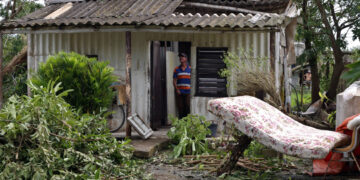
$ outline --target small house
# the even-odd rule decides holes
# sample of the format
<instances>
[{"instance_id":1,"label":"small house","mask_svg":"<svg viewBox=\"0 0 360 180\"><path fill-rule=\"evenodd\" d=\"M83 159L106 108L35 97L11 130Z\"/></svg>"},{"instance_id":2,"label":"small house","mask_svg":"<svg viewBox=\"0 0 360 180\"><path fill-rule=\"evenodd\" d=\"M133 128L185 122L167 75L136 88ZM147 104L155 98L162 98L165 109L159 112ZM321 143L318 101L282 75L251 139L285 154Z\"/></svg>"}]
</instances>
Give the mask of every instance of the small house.
<instances>
[{"instance_id":1,"label":"small house","mask_svg":"<svg viewBox=\"0 0 360 180\"><path fill-rule=\"evenodd\" d=\"M131 78L131 112L136 113L154 128L167 124L168 114L176 114L174 91L172 83L172 74L175 67L179 65L178 53L182 52L187 54L189 62L192 68L191 79L191 113L203 115L209 120L217 119L206 111L207 101L214 98L229 96L236 96L236 85L219 76L218 71L226 66L223 61L223 53L228 51L239 55L241 50L252 52L254 56L263 56L267 57L276 76L276 84L279 89L284 87L288 103L290 95L288 82L290 78L290 65L295 63L294 41L296 21L298 16L296 7L291 0L48 0L45 7L20 19L11 20L0 24L1 33L26 33L28 38L27 63L29 72L36 70L41 62L45 62L48 57L60 51L75 52L96 58L100 61L109 61L111 66L115 69L115 75L125 83L126 78Z\"/></svg>"}]
</instances>

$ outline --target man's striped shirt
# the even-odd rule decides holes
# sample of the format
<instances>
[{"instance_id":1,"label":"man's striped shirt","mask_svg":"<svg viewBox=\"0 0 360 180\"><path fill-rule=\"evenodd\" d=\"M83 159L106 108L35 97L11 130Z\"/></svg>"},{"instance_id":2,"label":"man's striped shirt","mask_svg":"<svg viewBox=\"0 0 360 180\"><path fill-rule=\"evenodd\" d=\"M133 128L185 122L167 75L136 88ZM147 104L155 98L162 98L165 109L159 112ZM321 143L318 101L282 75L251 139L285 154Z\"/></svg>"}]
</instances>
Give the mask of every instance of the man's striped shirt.
<instances>
[{"instance_id":1,"label":"man's striped shirt","mask_svg":"<svg viewBox=\"0 0 360 180\"><path fill-rule=\"evenodd\" d=\"M186 70L182 70L181 65L177 67L176 67L174 71L173 78L176 79L177 79L177 88L180 90L181 94L190 94L191 84L191 67L189 65L184 69Z\"/></svg>"}]
</instances>

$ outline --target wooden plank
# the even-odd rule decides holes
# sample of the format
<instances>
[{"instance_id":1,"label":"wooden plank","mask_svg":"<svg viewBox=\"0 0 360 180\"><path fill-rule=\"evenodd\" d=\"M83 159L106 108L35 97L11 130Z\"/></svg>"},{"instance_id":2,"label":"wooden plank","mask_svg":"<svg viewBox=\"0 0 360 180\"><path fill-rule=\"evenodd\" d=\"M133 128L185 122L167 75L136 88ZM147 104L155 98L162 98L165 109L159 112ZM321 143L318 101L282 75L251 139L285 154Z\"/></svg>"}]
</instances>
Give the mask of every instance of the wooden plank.
<instances>
[{"instance_id":1,"label":"wooden plank","mask_svg":"<svg viewBox=\"0 0 360 180\"><path fill-rule=\"evenodd\" d=\"M128 31L124 34L126 34L126 113L127 119L131 116L131 33L132 32ZM126 137L130 137L131 135L131 125L127 120L126 124Z\"/></svg>"}]
</instances>

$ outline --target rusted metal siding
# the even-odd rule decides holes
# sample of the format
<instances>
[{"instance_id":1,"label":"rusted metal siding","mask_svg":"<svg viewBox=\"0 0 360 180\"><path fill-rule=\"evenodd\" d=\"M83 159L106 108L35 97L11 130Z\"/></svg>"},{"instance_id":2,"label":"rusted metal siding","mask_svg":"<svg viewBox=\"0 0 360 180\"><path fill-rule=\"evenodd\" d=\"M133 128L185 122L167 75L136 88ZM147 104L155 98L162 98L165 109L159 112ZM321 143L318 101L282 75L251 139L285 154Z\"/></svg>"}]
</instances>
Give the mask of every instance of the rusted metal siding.
<instances>
[{"instance_id":1,"label":"rusted metal siding","mask_svg":"<svg viewBox=\"0 0 360 180\"><path fill-rule=\"evenodd\" d=\"M269 32L263 32L256 31L250 32L199 33L189 33L137 32L132 32L132 111L137 113L148 122L150 118L150 42L155 40L160 41L187 41L192 43L191 51L191 63L193 70L196 70L196 47L227 47L229 51L240 55L240 49L248 50L252 49L255 56L270 56L270 37ZM125 80L125 32L92 32L90 33L55 33L51 34L45 33L31 34L31 43L30 48L33 50L29 56L29 68L36 70L39 62L45 62L48 56L61 51L69 52L73 51L81 54L94 55L98 55L99 60L103 61L106 60L110 61L110 65L115 68L115 73L120 79ZM212 98L198 97L192 97L191 104L191 112L195 114L200 114L206 116L210 121L216 118L206 111L206 102ZM229 96L235 95L236 89L233 82L228 91ZM192 71L192 84L194 81L195 71Z\"/></svg>"}]
</instances>

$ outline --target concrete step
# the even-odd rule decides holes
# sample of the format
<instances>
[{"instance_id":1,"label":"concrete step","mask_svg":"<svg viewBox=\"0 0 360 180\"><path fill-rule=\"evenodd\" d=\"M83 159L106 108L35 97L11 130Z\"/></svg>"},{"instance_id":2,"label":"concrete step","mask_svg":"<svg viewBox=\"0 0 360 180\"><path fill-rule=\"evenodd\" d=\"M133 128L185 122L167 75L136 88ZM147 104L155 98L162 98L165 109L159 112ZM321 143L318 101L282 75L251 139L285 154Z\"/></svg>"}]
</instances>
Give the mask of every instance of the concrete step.
<instances>
[{"instance_id":1,"label":"concrete step","mask_svg":"<svg viewBox=\"0 0 360 180\"><path fill-rule=\"evenodd\" d=\"M134 147L134 156L141 158L150 158L154 156L156 152L164 149L167 148L170 142L169 138L167 137L167 133L170 128L166 127L168 128L161 128L153 133L153 135L149 137L149 138L145 140L140 137L136 131L132 131L132 135L130 139L132 140L130 144ZM115 137L119 139L124 139L125 137L125 132L121 132L117 133L112 133L113 137Z\"/></svg>"}]
</instances>

